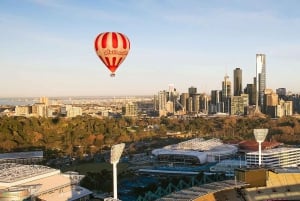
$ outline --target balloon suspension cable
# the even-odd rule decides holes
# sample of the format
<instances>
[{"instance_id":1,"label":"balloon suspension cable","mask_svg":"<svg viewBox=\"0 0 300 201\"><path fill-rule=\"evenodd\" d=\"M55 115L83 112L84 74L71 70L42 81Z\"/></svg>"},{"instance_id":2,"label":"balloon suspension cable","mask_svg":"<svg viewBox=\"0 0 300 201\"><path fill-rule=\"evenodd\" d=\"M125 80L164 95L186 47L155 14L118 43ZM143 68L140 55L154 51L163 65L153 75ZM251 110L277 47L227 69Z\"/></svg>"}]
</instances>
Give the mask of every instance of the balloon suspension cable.
<instances>
[{"instance_id":1,"label":"balloon suspension cable","mask_svg":"<svg viewBox=\"0 0 300 201\"><path fill-rule=\"evenodd\" d=\"M115 73L111 73L110 75L111 77L115 77Z\"/></svg>"}]
</instances>

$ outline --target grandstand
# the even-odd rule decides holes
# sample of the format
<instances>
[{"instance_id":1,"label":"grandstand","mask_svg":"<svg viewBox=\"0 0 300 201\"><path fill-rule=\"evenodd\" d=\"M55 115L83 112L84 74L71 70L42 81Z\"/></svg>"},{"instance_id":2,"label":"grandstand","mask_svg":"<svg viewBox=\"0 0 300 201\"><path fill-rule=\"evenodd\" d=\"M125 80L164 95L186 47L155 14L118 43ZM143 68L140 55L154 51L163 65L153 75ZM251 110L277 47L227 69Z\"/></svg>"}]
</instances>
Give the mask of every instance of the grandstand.
<instances>
[{"instance_id":1,"label":"grandstand","mask_svg":"<svg viewBox=\"0 0 300 201\"><path fill-rule=\"evenodd\" d=\"M235 180L227 180L203 184L201 185L179 190L155 200L157 201L227 201L256 201L279 200L300 200L300 168L278 169L270 170L261 168L257 169L251 169L248 168L244 169L239 169L244 173L241 178L238 174Z\"/></svg>"},{"instance_id":2,"label":"grandstand","mask_svg":"<svg viewBox=\"0 0 300 201\"><path fill-rule=\"evenodd\" d=\"M218 192L242 187L247 186L247 184L243 182L239 182L232 180L227 180L223 181L215 182L205 184L200 186L196 186L186 189L175 192L163 197L156 200L157 201L201 201L208 200L212 201L216 201L214 194Z\"/></svg>"},{"instance_id":3,"label":"grandstand","mask_svg":"<svg viewBox=\"0 0 300 201\"><path fill-rule=\"evenodd\" d=\"M25 165L13 163L4 163L0 165L0 200L2 201L21 200L32 199L52 201L57 200L63 201L65 200L72 201L79 200L84 201L89 199L90 191L77 185L78 183L83 177L83 175L79 175L73 172L69 173L62 174L59 170L39 165Z\"/></svg>"}]
</instances>

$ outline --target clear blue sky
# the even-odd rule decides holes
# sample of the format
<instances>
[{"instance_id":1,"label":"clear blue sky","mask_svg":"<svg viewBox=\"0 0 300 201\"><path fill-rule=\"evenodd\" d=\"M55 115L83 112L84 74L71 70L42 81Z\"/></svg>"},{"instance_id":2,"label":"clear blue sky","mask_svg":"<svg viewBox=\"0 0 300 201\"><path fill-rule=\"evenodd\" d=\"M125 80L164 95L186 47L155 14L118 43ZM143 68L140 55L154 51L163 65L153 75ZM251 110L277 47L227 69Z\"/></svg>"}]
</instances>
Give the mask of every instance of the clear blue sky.
<instances>
[{"instance_id":1,"label":"clear blue sky","mask_svg":"<svg viewBox=\"0 0 300 201\"><path fill-rule=\"evenodd\" d=\"M221 89L221 83L226 73L232 78L234 68L239 67L243 70L243 88L248 83L252 83L255 75L255 59L256 53L266 53L267 71L267 88L274 89L284 87L293 92L300 92L300 1L295 0L148 0L0 0L0 97L38 96L107 95L154 95L160 90L168 89L168 84L173 84L180 93L187 92L189 87L194 86L198 88L198 92L208 92L212 90ZM100 32L115 31L125 33L131 41L131 49L126 59L118 69L115 77L111 78L108 70L97 57L94 48L94 39Z\"/></svg>"}]
</instances>

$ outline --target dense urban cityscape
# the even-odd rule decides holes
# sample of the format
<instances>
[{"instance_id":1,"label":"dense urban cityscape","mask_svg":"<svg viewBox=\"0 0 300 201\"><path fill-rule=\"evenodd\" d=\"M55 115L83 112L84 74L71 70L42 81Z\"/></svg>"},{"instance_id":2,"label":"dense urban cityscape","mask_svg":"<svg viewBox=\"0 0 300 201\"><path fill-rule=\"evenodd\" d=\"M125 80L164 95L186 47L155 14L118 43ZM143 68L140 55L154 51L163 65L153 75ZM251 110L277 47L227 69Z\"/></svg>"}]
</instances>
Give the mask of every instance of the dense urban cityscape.
<instances>
[{"instance_id":1,"label":"dense urban cityscape","mask_svg":"<svg viewBox=\"0 0 300 201\"><path fill-rule=\"evenodd\" d=\"M169 85L167 90L160 90L156 95L117 97L79 97L1 98L0 112L2 120L0 133L4 134L23 135L23 139L30 138L19 127L37 120L40 126L23 128L34 133L34 145L28 144L13 137L0 137L5 141L1 148L5 153L0 154L1 167L4 171L0 176L1 200L24 200L36 198L40 200L81 200L115 200L117 196L124 200L178 200L182 198L192 200L261 200L283 198L279 192L285 192L285 197L300 199L300 192L296 190L300 184L300 149L297 145L297 137L286 141L276 133L280 130L268 126L271 119L278 121L290 117L295 119L285 119L286 122L292 121L297 125L300 102L299 95L288 92L285 88L267 89L266 58L265 54L257 54L256 74L252 83L242 86L242 68L233 69L233 83L226 74L219 90L211 90L211 94L198 93L197 88L192 86L184 93L178 92L173 84ZM119 188L114 181L113 198L107 193L111 192L112 182L104 185L96 184L93 178L100 177L91 172L73 172L81 165L108 162L108 155L117 142L124 144L126 154L120 159L122 166L127 163ZM77 121L94 122L107 119L116 119L128 121L125 134L122 127L114 131L109 128L98 130L99 122L92 125L75 126ZM55 140L46 139L52 135L42 127L46 122L40 118L51 119L53 126L59 130L63 129L53 125L74 124L74 129L67 131L59 131L62 138L71 142L60 142L59 137ZM235 126L228 130L226 122L243 121L256 122L256 126L246 128L240 133ZM174 120L192 124L192 121L200 121L203 126L210 128L192 127L178 130L172 125ZM136 192L139 185L152 186L153 182L161 184L156 186L157 190ZM168 189L172 185L178 185L172 189L159 193L164 177L168 179L169 185L162 188ZM224 122L221 130L210 124L213 119L215 125ZM201 184L198 189L190 182L192 180ZM293 133L298 137L298 127L294 125ZM5 131L15 124L20 124L15 129ZM92 130L77 130L85 127L93 127ZM161 145L155 145L154 139L159 139ZM284 128L283 133L288 136L290 131ZM252 179L253 175L260 175L260 179ZM264 141L269 132L273 136ZM136 147L147 147L146 152ZM48 141L48 145L43 145L42 139ZM118 138L112 132L121 133ZM115 173L119 158L113 169ZM131 178L123 176L125 171ZM228 136L227 131L236 133ZM168 122L169 126L165 127L163 122ZM130 150L132 146L136 146L135 151ZM29 123L22 117L31 119ZM49 151L57 154L49 156ZM262 126L268 129L255 129ZM136 120L144 123L137 125ZM135 133L141 136L133 138ZM22 119L6 119L18 117ZM118 196L117 188L121 189ZM95 186L100 185L96 191ZM288 142L287 146L282 142ZM113 179L108 177L108 181Z\"/></svg>"},{"instance_id":2,"label":"dense urban cityscape","mask_svg":"<svg viewBox=\"0 0 300 201\"><path fill-rule=\"evenodd\" d=\"M0 91L0 201L259 201L300 200L300 132L299 47L300 17L298 0L281 1L197 0L106 1L14 0L0 0L0 66L1 70Z\"/></svg>"},{"instance_id":3,"label":"dense urban cityscape","mask_svg":"<svg viewBox=\"0 0 300 201\"><path fill-rule=\"evenodd\" d=\"M32 104L20 105L15 101L11 104L17 104L13 111L8 109L4 111L7 115L26 116L57 117L57 116L74 117L84 114L104 116L115 115L135 116L144 115L152 117L159 116L178 116L187 115L191 116L204 115L254 115L258 110L262 113L272 118L279 118L285 116L291 116L300 113L300 99L299 94L294 94L285 88L269 89L266 85L268 77L266 73L266 55L262 54L256 54L256 75L253 79L253 83L248 83L243 89L243 76L241 67L233 69L233 81L231 81L229 75L226 74L223 81L220 81L220 90L211 90L211 94L202 93L197 92L197 88L192 86L188 88L188 92L181 93L177 91L174 84L170 84L167 90L162 90L156 95L129 97L71 97L63 99L59 98L50 99L47 97L42 97L38 100L37 98L31 100Z\"/></svg>"}]
</instances>

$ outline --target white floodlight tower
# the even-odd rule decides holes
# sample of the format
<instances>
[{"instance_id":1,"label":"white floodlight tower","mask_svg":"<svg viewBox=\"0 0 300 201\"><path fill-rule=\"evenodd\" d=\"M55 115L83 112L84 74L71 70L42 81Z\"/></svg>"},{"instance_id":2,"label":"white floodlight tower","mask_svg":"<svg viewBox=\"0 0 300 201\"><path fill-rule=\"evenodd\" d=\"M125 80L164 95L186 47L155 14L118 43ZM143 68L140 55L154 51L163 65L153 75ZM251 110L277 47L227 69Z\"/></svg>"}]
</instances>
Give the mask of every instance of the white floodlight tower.
<instances>
[{"instance_id":1,"label":"white floodlight tower","mask_svg":"<svg viewBox=\"0 0 300 201\"><path fill-rule=\"evenodd\" d=\"M261 145L262 143L265 139L268 133L268 129L254 129L254 135L256 140L259 144L259 166L261 166Z\"/></svg>"},{"instance_id":2,"label":"white floodlight tower","mask_svg":"<svg viewBox=\"0 0 300 201\"><path fill-rule=\"evenodd\" d=\"M118 200L117 195L117 163L119 163L119 160L121 156L124 149L125 145L124 143L120 143L122 144L113 145L111 149L111 153L110 162L113 166L113 188L114 200Z\"/></svg>"}]
</instances>

